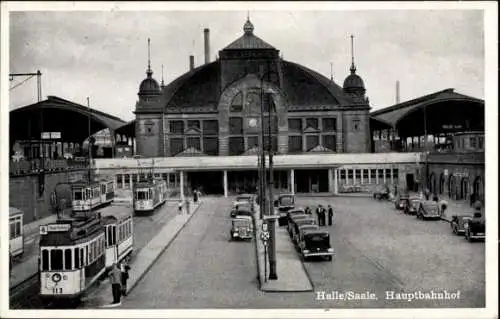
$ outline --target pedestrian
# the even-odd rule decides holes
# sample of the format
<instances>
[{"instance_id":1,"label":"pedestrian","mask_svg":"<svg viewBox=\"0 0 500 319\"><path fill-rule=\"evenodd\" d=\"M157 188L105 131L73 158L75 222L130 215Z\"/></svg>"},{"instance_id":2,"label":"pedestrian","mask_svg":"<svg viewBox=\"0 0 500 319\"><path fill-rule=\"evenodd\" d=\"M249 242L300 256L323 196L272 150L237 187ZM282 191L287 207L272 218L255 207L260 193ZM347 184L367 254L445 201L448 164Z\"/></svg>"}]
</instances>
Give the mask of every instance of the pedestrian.
<instances>
[{"instance_id":1,"label":"pedestrian","mask_svg":"<svg viewBox=\"0 0 500 319\"><path fill-rule=\"evenodd\" d=\"M196 203L198 202L198 191L195 189L193 193L193 202Z\"/></svg>"},{"instance_id":2,"label":"pedestrian","mask_svg":"<svg viewBox=\"0 0 500 319\"><path fill-rule=\"evenodd\" d=\"M121 291L123 296L127 296L127 281L129 278L129 270L132 268L129 266L128 259L129 258L125 258L120 264L121 278Z\"/></svg>"},{"instance_id":3,"label":"pedestrian","mask_svg":"<svg viewBox=\"0 0 500 319\"><path fill-rule=\"evenodd\" d=\"M333 209L331 205L328 205L328 224L329 226L333 225L333 220L334 214Z\"/></svg>"},{"instance_id":4,"label":"pedestrian","mask_svg":"<svg viewBox=\"0 0 500 319\"><path fill-rule=\"evenodd\" d=\"M112 286L112 290L113 300L112 304L120 304L121 294L121 272L116 263L113 263L112 268L109 274L110 280Z\"/></svg>"},{"instance_id":5,"label":"pedestrian","mask_svg":"<svg viewBox=\"0 0 500 319\"><path fill-rule=\"evenodd\" d=\"M181 214L182 214L182 212L183 204L181 200L178 205L178 213Z\"/></svg>"},{"instance_id":6,"label":"pedestrian","mask_svg":"<svg viewBox=\"0 0 500 319\"><path fill-rule=\"evenodd\" d=\"M186 211L189 216L190 212L190 204L189 200L186 200L186 204L185 202L186 206Z\"/></svg>"},{"instance_id":7,"label":"pedestrian","mask_svg":"<svg viewBox=\"0 0 500 319\"><path fill-rule=\"evenodd\" d=\"M316 212L318 219L318 225L320 226L324 226L325 222L325 214L322 206L321 204L317 206Z\"/></svg>"},{"instance_id":8,"label":"pedestrian","mask_svg":"<svg viewBox=\"0 0 500 319\"><path fill-rule=\"evenodd\" d=\"M430 195L430 191L427 187L424 192L425 199L428 200L429 200Z\"/></svg>"}]
</instances>

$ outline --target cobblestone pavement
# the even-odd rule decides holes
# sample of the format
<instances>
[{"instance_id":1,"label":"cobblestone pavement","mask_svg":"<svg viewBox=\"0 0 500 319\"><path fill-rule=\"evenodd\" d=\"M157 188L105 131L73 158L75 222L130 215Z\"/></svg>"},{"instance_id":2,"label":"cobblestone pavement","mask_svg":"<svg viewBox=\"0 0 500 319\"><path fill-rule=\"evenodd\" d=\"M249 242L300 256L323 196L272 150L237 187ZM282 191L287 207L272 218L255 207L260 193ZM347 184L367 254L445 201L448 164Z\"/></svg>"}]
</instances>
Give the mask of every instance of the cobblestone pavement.
<instances>
[{"instance_id":1,"label":"cobblestone pavement","mask_svg":"<svg viewBox=\"0 0 500 319\"><path fill-rule=\"evenodd\" d=\"M309 261L304 264L315 287L315 292L293 293L265 293L258 290L256 279L255 249L252 242L229 242L230 221L229 217L230 199L217 199L203 206L132 292L123 301L122 308L147 308L168 309L191 308L347 308L368 307L373 308L466 307L483 307L485 300L484 243L469 243L462 238L453 235L447 223L440 221L418 221L415 217L400 214L391 203L379 202L369 198L298 198L298 205L333 204L336 212L335 226L327 227L331 234L331 242L336 251L335 261ZM460 300L440 300L396 301L385 300L386 291L411 292L419 290L425 292L460 292ZM362 293L367 292L376 294L376 300L317 300L324 291L326 296L333 291Z\"/></svg>"}]
</instances>

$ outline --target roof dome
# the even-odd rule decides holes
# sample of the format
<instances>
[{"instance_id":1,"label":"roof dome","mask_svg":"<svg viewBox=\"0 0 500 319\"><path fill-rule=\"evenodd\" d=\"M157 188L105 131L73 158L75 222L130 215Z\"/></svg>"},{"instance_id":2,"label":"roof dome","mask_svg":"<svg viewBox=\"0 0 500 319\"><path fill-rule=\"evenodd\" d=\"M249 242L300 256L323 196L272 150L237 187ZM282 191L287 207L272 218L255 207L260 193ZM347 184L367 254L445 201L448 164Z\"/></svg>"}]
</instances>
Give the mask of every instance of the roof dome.
<instances>
[{"instance_id":1,"label":"roof dome","mask_svg":"<svg viewBox=\"0 0 500 319\"><path fill-rule=\"evenodd\" d=\"M153 72L149 66L147 72L147 76L141 83L139 89L139 95L148 95L152 94L154 95L160 93L160 87L159 83L152 77Z\"/></svg>"},{"instance_id":2,"label":"roof dome","mask_svg":"<svg viewBox=\"0 0 500 319\"><path fill-rule=\"evenodd\" d=\"M355 92L360 91L364 92L365 90L364 82L360 76L356 74L356 68L353 61L350 69L351 73L352 74L348 75L344 81L343 87L344 91L349 92Z\"/></svg>"},{"instance_id":3,"label":"roof dome","mask_svg":"<svg viewBox=\"0 0 500 319\"><path fill-rule=\"evenodd\" d=\"M254 27L252 23L250 21L248 17L247 20L244 25L243 29L245 34L249 35L253 34Z\"/></svg>"}]
</instances>

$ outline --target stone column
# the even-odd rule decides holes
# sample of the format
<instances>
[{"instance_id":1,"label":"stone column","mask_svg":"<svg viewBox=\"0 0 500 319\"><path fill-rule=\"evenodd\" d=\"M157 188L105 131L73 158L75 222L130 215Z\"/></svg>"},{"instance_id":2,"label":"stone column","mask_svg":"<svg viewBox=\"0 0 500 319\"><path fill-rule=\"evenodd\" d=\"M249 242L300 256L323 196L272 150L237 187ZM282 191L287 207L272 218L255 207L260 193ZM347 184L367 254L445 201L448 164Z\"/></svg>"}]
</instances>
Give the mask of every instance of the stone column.
<instances>
[{"instance_id":1,"label":"stone column","mask_svg":"<svg viewBox=\"0 0 500 319\"><path fill-rule=\"evenodd\" d=\"M328 170L328 191L329 193L333 193L334 191L333 178L334 180L333 174L333 170L334 169L330 168Z\"/></svg>"},{"instance_id":2,"label":"stone column","mask_svg":"<svg viewBox=\"0 0 500 319\"><path fill-rule=\"evenodd\" d=\"M364 183L364 175L363 177L364 171L366 169L361 169L360 180L361 178L360 184L363 185Z\"/></svg>"},{"instance_id":3,"label":"stone column","mask_svg":"<svg viewBox=\"0 0 500 319\"><path fill-rule=\"evenodd\" d=\"M182 171L180 171L180 195L181 201L184 201L185 197L184 190L184 172Z\"/></svg>"},{"instance_id":4,"label":"stone column","mask_svg":"<svg viewBox=\"0 0 500 319\"><path fill-rule=\"evenodd\" d=\"M172 188L170 186L170 173L166 173L166 177L167 189L168 189Z\"/></svg>"},{"instance_id":5,"label":"stone column","mask_svg":"<svg viewBox=\"0 0 500 319\"><path fill-rule=\"evenodd\" d=\"M334 180L333 191L334 195L338 195L338 170L336 167L334 170Z\"/></svg>"},{"instance_id":6,"label":"stone column","mask_svg":"<svg viewBox=\"0 0 500 319\"><path fill-rule=\"evenodd\" d=\"M353 168L353 185L357 184L356 183L356 170L357 169Z\"/></svg>"},{"instance_id":7,"label":"stone column","mask_svg":"<svg viewBox=\"0 0 500 319\"><path fill-rule=\"evenodd\" d=\"M391 186L394 182L393 169L391 166L390 170L390 174Z\"/></svg>"},{"instance_id":8,"label":"stone column","mask_svg":"<svg viewBox=\"0 0 500 319\"><path fill-rule=\"evenodd\" d=\"M122 178L121 183L121 188L124 189L125 189L125 174L121 174Z\"/></svg>"},{"instance_id":9,"label":"stone column","mask_svg":"<svg viewBox=\"0 0 500 319\"><path fill-rule=\"evenodd\" d=\"M224 170L223 173L223 183L224 193L224 197L227 198L228 196L228 183L227 170Z\"/></svg>"},{"instance_id":10,"label":"stone column","mask_svg":"<svg viewBox=\"0 0 500 319\"><path fill-rule=\"evenodd\" d=\"M383 171L383 180L385 186L386 183L386 168L384 168Z\"/></svg>"},{"instance_id":11,"label":"stone column","mask_svg":"<svg viewBox=\"0 0 500 319\"><path fill-rule=\"evenodd\" d=\"M378 172L379 168L377 168L375 169L376 173L376 177L375 175L376 179L376 183L378 186L379 180L379 176Z\"/></svg>"},{"instance_id":12,"label":"stone column","mask_svg":"<svg viewBox=\"0 0 500 319\"><path fill-rule=\"evenodd\" d=\"M294 169L291 169L290 172L290 190L291 194L295 194L295 173Z\"/></svg>"},{"instance_id":13,"label":"stone column","mask_svg":"<svg viewBox=\"0 0 500 319\"><path fill-rule=\"evenodd\" d=\"M135 174L129 174L129 178L130 188L132 191L133 187L133 175Z\"/></svg>"},{"instance_id":14,"label":"stone column","mask_svg":"<svg viewBox=\"0 0 500 319\"><path fill-rule=\"evenodd\" d=\"M373 170L369 168L368 171L368 184L371 184L371 170Z\"/></svg>"}]
</instances>

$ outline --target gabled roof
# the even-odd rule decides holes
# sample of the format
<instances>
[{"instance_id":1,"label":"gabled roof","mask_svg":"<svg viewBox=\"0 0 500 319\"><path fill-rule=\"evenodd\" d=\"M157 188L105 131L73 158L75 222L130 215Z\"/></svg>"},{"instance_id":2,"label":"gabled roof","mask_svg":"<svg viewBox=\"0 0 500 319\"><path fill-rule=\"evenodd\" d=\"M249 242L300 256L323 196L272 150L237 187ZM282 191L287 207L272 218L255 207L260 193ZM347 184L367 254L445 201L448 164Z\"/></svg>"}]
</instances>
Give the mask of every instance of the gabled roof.
<instances>
[{"instance_id":1,"label":"gabled roof","mask_svg":"<svg viewBox=\"0 0 500 319\"><path fill-rule=\"evenodd\" d=\"M195 156L206 156L206 154L205 154L199 150L193 147L190 147L175 155L175 157Z\"/></svg>"},{"instance_id":2,"label":"gabled roof","mask_svg":"<svg viewBox=\"0 0 500 319\"><path fill-rule=\"evenodd\" d=\"M231 43L222 50L239 50L244 49L242 50L249 49L275 49L274 47L258 37L252 34L244 34L239 38Z\"/></svg>"},{"instance_id":3,"label":"gabled roof","mask_svg":"<svg viewBox=\"0 0 500 319\"><path fill-rule=\"evenodd\" d=\"M448 101L463 101L484 104L484 100L479 99L469 96L454 92L453 88L447 89L430 94L385 108L371 112L370 116L375 119L391 125L394 125L409 113L417 109L425 106Z\"/></svg>"}]
</instances>

